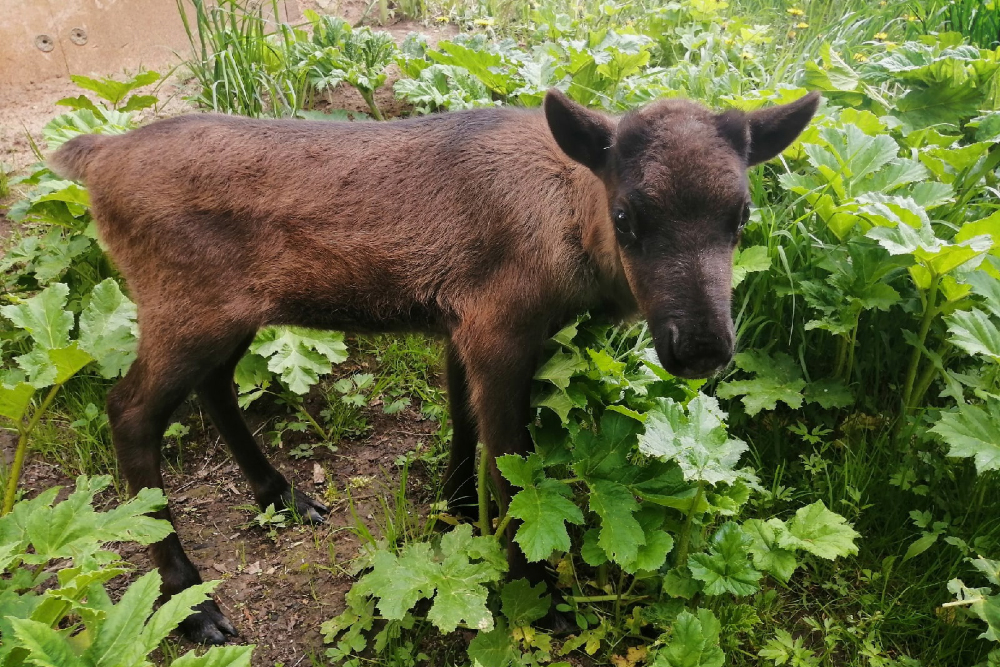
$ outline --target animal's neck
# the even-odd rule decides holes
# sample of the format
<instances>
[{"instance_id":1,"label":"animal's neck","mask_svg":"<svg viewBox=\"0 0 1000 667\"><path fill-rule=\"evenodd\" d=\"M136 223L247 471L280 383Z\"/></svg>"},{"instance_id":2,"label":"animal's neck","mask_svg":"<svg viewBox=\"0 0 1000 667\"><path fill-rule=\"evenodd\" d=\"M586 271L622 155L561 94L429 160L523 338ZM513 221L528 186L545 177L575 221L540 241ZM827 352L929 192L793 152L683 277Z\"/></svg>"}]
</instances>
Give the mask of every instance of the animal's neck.
<instances>
[{"instance_id":1,"label":"animal's neck","mask_svg":"<svg viewBox=\"0 0 1000 667\"><path fill-rule=\"evenodd\" d=\"M578 166L572 171L575 188L580 194L579 222L580 244L595 280L594 293L590 294L588 308L609 313L617 317L630 317L637 311L637 305L627 281L609 212L606 192L600 179L587 169Z\"/></svg>"}]
</instances>

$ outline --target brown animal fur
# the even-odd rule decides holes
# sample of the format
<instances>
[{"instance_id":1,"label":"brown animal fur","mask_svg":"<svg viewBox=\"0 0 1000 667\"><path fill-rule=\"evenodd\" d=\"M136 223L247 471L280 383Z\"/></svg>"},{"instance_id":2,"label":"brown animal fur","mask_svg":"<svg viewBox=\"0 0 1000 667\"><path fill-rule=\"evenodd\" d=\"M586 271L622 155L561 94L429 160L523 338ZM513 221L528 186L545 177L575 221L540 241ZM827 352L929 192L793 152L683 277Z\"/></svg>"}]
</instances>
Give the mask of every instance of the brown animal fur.
<instances>
[{"instance_id":1,"label":"brown animal fur","mask_svg":"<svg viewBox=\"0 0 1000 667\"><path fill-rule=\"evenodd\" d=\"M585 309L625 317L640 309L650 321L660 356L667 368L684 375L709 374L730 359L733 335L729 307L731 259L747 199L745 168L783 150L807 123L818 101L813 97L755 114L715 114L686 100L659 102L620 119L585 110L555 91L546 98L545 112L505 109L474 110L378 124L256 120L205 114L162 120L117 137L84 136L68 142L50 161L55 172L86 182L98 228L137 303L141 333L137 361L109 396L108 406L119 463L132 489L161 485L159 443L170 413L195 388L248 479L261 506L294 504L305 516L318 520L323 506L292 489L266 460L239 414L232 382L233 369L258 328L284 324L364 332L414 329L447 335L449 392L455 429L445 493L458 505L474 498L473 454L478 439L492 456L529 451L529 388L541 345L548 335ZM201 580L174 535L152 548L168 596ZM234 629L211 601L187 621L184 629L196 640L218 642ZM514 577L530 569L509 539ZM510 488L493 470L505 502Z\"/></svg>"}]
</instances>

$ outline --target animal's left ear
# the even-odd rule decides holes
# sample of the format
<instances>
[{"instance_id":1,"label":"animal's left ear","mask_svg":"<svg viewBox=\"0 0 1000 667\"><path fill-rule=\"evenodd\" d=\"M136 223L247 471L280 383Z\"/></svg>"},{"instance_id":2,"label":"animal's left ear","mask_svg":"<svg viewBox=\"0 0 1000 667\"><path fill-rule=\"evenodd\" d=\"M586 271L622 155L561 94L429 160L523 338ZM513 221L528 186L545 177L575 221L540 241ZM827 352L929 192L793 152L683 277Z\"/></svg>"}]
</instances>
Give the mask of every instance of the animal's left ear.
<instances>
[{"instance_id":1,"label":"animal's left ear","mask_svg":"<svg viewBox=\"0 0 1000 667\"><path fill-rule=\"evenodd\" d=\"M784 105L762 109L746 114L749 130L750 147L748 153L748 165L752 166L772 159L787 148L807 126L815 113L821 98L819 92L814 91L795 101Z\"/></svg>"}]
</instances>

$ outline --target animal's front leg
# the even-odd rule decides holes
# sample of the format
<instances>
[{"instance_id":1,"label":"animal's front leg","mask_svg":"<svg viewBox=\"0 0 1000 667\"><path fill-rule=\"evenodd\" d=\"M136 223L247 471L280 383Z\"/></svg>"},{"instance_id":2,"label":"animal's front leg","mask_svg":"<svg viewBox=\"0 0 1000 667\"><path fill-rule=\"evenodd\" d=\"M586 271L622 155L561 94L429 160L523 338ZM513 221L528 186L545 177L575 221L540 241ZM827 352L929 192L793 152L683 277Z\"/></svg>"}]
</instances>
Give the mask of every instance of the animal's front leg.
<instances>
[{"instance_id":1,"label":"animal's front leg","mask_svg":"<svg viewBox=\"0 0 1000 667\"><path fill-rule=\"evenodd\" d=\"M497 470L495 463L497 457L506 454L528 455L534 448L527 427L530 420L530 388L543 335L535 331L517 333L485 327L468 327L453 334L453 344L464 365L470 403L476 418L479 437L490 459L490 470L498 492L502 512L507 510L513 491L512 486ZM535 583L545 578L545 562L529 563L512 538L521 522L513 521L508 525L506 536L511 579L526 577Z\"/></svg>"}]
</instances>

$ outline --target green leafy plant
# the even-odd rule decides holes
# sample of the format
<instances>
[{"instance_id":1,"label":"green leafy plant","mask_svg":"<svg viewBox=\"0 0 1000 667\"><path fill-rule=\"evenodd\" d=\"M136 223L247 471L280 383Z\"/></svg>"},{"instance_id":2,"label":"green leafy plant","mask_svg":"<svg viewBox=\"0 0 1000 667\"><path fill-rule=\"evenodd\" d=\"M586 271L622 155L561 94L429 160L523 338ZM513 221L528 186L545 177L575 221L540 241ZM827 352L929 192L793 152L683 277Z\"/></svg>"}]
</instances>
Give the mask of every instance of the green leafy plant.
<instances>
[{"instance_id":1,"label":"green leafy plant","mask_svg":"<svg viewBox=\"0 0 1000 667\"><path fill-rule=\"evenodd\" d=\"M32 499L18 502L10 513L0 517L0 607L0 629L5 641L0 646L0 666L15 667L22 665L50 666L141 667L152 665L150 656L174 628L189 615L193 606L205 600L218 582L203 583L180 592L154 612L153 607L160 594L160 575L153 570L134 581L115 604L104 585L129 571L118 554L105 548L108 542L130 541L147 544L163 539L172 531L169 522L145 516L167 505L161 490L144 489L133 499L106 513L94 510L94 497L110 484L110 477L79 477L75 489L64 501L54 504L59 488L51 488ZM213 647L200 656L191 651L173 661L191 667L248 667L253 646Z\"/></svg>"},{"instance_id":2,"label":"green leafy plant","mask_svg":"<svg viewBox=\"0 0 1000 667\"><path fill-rule=\"evenodd\" d=\"M70 334L76 323L73 313L65 308L69 288L58 282L31 298L0 308L0 315L10 321L21 336L33 342L30 351L15 358L18 368L7 370L0 385L0 416L13 422L18 438L14 461L6 476L6 489L0 515L8 514L13 507L30 436L64 384L78 372L93 361L98 362L100 372L107 378L120 374L134 356L136 336L135 321L135 306L122 295L114 281L109 279L93 290L91 302L80 316L78 339L71 340ZM36 391L45 389L44 398L32 409Z\"/></svg>"}]
</instances>

